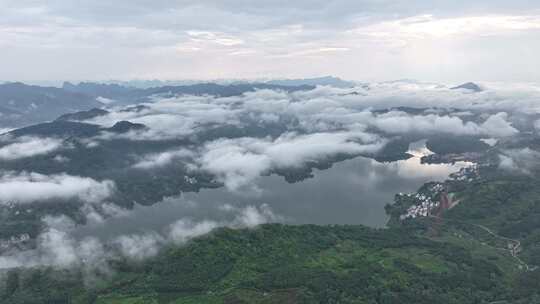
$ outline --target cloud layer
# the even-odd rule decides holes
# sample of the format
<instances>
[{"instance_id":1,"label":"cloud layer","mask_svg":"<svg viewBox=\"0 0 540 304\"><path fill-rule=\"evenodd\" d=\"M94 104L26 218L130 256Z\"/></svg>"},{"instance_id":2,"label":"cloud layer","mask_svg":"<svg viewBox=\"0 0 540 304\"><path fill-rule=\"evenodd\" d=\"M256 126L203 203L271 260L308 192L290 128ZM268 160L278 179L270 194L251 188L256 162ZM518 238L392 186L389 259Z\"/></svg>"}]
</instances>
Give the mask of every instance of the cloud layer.
<instances>
[{"instance_id":1,"label":"cloud layer","mask_svg":"<svg viewBox=\"0 0 540 304\"><path fill-rule=\"evenodd\" d=\"M286 2L278 0L258 1L256 5L245 1L153 1L151 6L143 1L82 1L75 7L65 0L48 1L46 5L30 1L3 0L0 27L0 47L2 51L0 78L48 79L161 78L197 78L292 77L334 74L353 79L392 79L411 78L453 81L469 79L530 81L538 78L536 54L540 46L537 41L540 27L539 4L529 1L492 1L482 0L473 2L444 0L435 2L415 1L305 1ZM100 54L100 60L95 60L95 54Z\"/></svg>"},{"instance_id":2,"label":"cloud layer","mask_svg":"<svg viewBox=\"0 0 540 304\"><path fill-rule=\"evenodd\" d=\"M184 96L166 98L155 96L155 102L147 103L139 110L112 109L109 114L86 121L108 127L122 120L145 124L148 129L129 132L125 134L103 133L97 140L124 138L135 140L153 140L183 138L200 135L204 137L204 131L218 127L237 128L246 131L279 128L283 131L306 133L350 131L354 132L372 130L391 134L403 134L418 133L425 134L444 133L493 137L505 137L515 135L518 131L512 124L512 113L518 112L526 114L540 113L537 101L540 96L540 86L505 87L492 84L483 92L473 94L466 90L453 90L447 87L434 84L402 81L390 83L375 83L348 89L321 87L311 91L289 93L265 90L247 93L241 96L223 98ZM403 107L418 109L411 112L405 112ZM175 155L162 155L164 161Z\"/></svg>"}]
</instances>

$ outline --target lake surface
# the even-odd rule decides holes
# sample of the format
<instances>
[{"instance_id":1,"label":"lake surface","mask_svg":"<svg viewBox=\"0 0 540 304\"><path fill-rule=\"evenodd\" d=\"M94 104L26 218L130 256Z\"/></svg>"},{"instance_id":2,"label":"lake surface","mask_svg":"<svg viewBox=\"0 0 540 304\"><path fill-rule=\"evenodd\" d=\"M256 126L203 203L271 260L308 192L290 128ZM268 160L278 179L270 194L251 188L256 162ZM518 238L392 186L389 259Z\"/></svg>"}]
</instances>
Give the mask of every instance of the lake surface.
<instances>
[{"instance_id":1,"label":"lake surface","mask_svg":"<svg viewBox=\"0 0 540 304\"><path fill-rule=\"evenodd\" d=\"M465 163L428 165L420 163L420 157L430 152L422 146L418 144L409 152L415 156L409 159L390 163L380 163L371 159L360 157L334 164L332 168L325 170L314 170L314 177L294 184L287 183L282 177L276 176L261 177L256 180L251 190L231 192L225 188L203 190L198 193L186 193L179 197L169 198L155 205L148 207L138 206L126 216L110 219L105 223L88 225L77 230L76 235L90 235L107 238L117 235L150 231L160 231L178 219L187 218L197 221L206 219L222 222L231 221L234 213L224 211L224 205L234 208L267 204L275 214L279 216L279 221L294 224L361 224L373 227L384 227L388 220L383 206L393 203L394 195L400 192L415 192L420 186L429 181L443 181L451 173L471 164Z\"/></svg>"}]
</instances>

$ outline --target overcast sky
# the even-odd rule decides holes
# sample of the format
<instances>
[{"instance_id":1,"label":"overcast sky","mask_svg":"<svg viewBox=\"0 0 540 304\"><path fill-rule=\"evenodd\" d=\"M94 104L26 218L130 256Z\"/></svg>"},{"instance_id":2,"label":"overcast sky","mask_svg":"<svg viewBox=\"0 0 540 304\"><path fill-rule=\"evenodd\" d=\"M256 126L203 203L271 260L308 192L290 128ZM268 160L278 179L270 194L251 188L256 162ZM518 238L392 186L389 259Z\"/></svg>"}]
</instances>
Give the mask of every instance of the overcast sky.
<instances>
[{"instance_id":1,"label":"overcast sky","mask_svg":"<svg viewBox=\"0 0 540 304\"><path fill-rule=\"evenodd\" d=\"M407 78L439 82L482 81L536 82L540 79L540 1L524 0L288 0L114 0L50 0L46 1L0 0L0 80L88 80L127 79L193 79L306 77L333 75L355 80L387 80Z\"/></svg>"}]
</instances>

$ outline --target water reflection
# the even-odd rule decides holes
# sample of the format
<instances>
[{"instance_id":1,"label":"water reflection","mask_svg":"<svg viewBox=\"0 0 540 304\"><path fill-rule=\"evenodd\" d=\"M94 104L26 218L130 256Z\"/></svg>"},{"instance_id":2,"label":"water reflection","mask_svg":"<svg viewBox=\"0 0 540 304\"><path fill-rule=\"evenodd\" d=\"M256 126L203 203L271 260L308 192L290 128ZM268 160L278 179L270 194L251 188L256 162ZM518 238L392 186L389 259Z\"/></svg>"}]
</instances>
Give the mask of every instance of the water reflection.
<instances>
[{"instance_id":1,"label":"water reflection","mask_svg":"<svg viewBox=\"0 0 540 304\"><path fill-rule=\"evenodd\" d=\"M314 170L314 178L290 185L280 176L261 177L254 181L254 187L237 192L231 192L224 188L203 190L199 193L188 193L176 198L169 198L160 203L150 207L137 207L127 216L108 220L106 224L85 226L76 232L80 235L90 235L108 237L120 234L133 233L150 230L159 231L180 218L188 217L194 220L203 220L228 221L232 215L223 211L223 205L241 206L268 204L274 212L282 217L284 222L295 224L360 224L376 227L384 227L388 219L384 209L385 204L392 203L395 194L399 192L414 192L424 183L430 181L441 181L447 178L449 174L469 165L469 163L443 164L428 165L420 163L420 157L430 152L420 144L411 146L411 159L388 163L379 163L374 160L361 157L338 163L328 170Z\"/></svg>"}]
</instances>

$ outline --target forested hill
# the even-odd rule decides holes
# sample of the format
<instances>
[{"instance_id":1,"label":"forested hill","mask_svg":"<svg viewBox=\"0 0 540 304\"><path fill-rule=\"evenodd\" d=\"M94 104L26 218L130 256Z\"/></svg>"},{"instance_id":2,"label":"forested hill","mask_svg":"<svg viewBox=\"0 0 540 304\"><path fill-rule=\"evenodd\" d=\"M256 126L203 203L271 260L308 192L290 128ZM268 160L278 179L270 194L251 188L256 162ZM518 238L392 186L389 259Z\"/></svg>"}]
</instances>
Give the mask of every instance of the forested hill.
<instances>
[{"instance_id":1,"label":"forested hill","mask_svg":"<svg viewBox=\"0 0 540 304\"><path fill-rule=\"evenodd\" d=\"M504 271L504 265L511 262L509 257L495 250L484 256L474 255L464 247L417 236L412 230L400 229L376 230L359 226L288 226L273 224L245 230L220 229L183 247L170 247L154 258L141 263L132 261L118 260L110 264L116 274L108 276L105 282L90 286L83 283L101 272L90 273L82 270L55 270L43 268L38 270L10 271L2 291L3 303L130 303L388 303L486 303L515 296L511 280L514 275Z\"/></svg>"}]
</instances>

